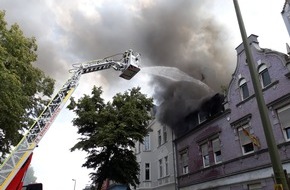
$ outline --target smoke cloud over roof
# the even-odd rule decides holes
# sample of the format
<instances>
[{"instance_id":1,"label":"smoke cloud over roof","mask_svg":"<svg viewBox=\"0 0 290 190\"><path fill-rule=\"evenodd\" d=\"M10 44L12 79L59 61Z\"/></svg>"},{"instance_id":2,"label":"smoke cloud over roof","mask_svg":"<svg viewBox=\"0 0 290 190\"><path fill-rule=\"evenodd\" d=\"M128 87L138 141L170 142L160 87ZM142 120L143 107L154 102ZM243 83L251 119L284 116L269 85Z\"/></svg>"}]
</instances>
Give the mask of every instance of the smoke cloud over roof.
<instances>
[{"instance_id":1,"label":"smoke cloud over roof","mask_svg":"<svg viewBox=\"0 0 290 190\"><path fill-rule=\"evenodd\" d=\"M227 33L223 26L216 21L214 15L210 15L208 9L211 5L211 0L197 0L193 1L183 0L173 0L109 1L99 1L95 4L91 1L68 1L64 0L46 1L36 1L30 3L19 0L13 1L5 0L1 2L2 9L6 10L6 18L9 23L18 23L28 37L35 36L39 46L37 66L43 70L54 79L63 81L67 78L69 69L72 63L102 58L112 54L121 53L128 49L132 49L141 53L142 67L151 66L161 66L174 67L192 77L205 83L212 89L211 93L195 83L187 81L174 81L158 76L152 77L151 83L153 95L160 105L159 118L162 122L170 126L174 125L199 106L201 100L221 90L221 85L227 86L233 69L234 57L232 49L228 44ZM114 72L99 72L98 81L107 81L103 83L114 88L124 89L123 83ZM143 84L135 84L141 86Z\"/></svg>"}]
</instances>

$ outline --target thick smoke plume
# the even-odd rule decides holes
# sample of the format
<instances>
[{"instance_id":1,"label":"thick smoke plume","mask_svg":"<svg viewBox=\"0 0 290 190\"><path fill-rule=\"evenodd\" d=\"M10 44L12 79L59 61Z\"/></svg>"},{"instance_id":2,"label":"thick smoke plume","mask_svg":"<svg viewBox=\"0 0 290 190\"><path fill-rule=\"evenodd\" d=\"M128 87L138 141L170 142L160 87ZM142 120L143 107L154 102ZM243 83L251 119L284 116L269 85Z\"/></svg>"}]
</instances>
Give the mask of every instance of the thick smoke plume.
<instances>
[{"instance_id":1,"label":"thick smoke plume","mask_svg":"<svg viewBox=\"0 0 290 190\"><path fill-rule=\"evenodd\" d=\"M208 99L214 94L200 86L187 81L173 82L164 81L161 77L158 81L158 85L163 87L156 89L155 93L156 99L162 102L157 109L157 117L160 122L169 126L173 129L176 134L184 133L184 130L188 129L186 118L193 112L199 109L203 101Z\"/></svg>"},{"instance_id":2,"label":"thick smoke plume","mask_svg":"<svg viewBox=\"0 0 290 190\"><path fill-rule=\"evenodd\" d=\"M91 1L71 1L63 0L30 2L5 0L0 3L6 12L6 17L10 23L17 22L28 36L36 36L39 49L38 61L36 65L58 81L64 81L67 77L66 73L73 63L101 58L130 49L140 52L142 56L142 66L162 66L175 67L210 86L215 92L219 92L221 85L227 86L233 67L234 59L233 48L227 45L227 32L215 19L214 15L210 15L208 10L212 4L212 0L152 0L130 1L100 1L94 5ZM189 113L198 108L202 100L213 95L201 87L189 82L180 81L176 82L160 77L153 77L151 81L154 88L154 96L160 105L158 117L163 123L173 127L185 118ZM110 84L114 88L124 89L124 82L118 79L118 75L112 72L97 73L101 81L108 81L104 84Z\"/></svg>"},{"instance_id":3,"label":"thick smoke plume","mask_svg":"<svg viewBox=\"0 0 290 190\"><path fill-rule=\"evenodd\" d=\"M187 81L182 81L176 82L155 76L151 83L155 84L155 90L154 97L160 104L158 108L157 117L161 122L171 127L176 131L182 131L187 128L187 123L186 118L194 111L199 110L202 103L207 100L216 93L222 91L222 86L227 87L232 69L229 65L233 63L234 56L229 56L229 48L226 44L225 37L227 34L223 27L217 23L212 15L206 15L206 1L177 1L165 6L151 7L150 10L144 10L144 15L148 15L148 19L146 19L146 24L144 32L147 37L145 49L149 53L151 61L154 65L164 65L178 68L190 76L203 82L212 88L213 91L209 91L201 86Z\"/></svg>"}]
</instances>

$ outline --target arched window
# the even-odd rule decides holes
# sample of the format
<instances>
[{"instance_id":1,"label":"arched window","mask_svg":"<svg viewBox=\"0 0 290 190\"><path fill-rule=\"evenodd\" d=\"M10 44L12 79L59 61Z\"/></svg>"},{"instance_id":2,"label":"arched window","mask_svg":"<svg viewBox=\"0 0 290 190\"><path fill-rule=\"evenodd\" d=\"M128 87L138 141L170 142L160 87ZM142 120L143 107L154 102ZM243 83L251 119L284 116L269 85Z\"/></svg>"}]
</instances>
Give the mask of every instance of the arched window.
<instances>
[{"instance_id":1,"label":"arched window","mask_svg":"<svg viewBox=\"0 0 290 190\"><path fill-rule=\"evenodd\" d=\"M243 78L241 80L240 78L239 84L240 92L242 100L247 99L245 98L249 97L249 92L246 80Z\"/></svg>"},{"instance_id":2,"label":"arched window","mask_svg":"<svg viewBox=\"0 0 290 190\"><path fill-rule=\"evenodd\" d=\"M269 74L267 66L264 64L262 64L258 69L258 71L261 83L263 88L267 86L271 83L271 79Z\"/></svg>"}]
</instances>

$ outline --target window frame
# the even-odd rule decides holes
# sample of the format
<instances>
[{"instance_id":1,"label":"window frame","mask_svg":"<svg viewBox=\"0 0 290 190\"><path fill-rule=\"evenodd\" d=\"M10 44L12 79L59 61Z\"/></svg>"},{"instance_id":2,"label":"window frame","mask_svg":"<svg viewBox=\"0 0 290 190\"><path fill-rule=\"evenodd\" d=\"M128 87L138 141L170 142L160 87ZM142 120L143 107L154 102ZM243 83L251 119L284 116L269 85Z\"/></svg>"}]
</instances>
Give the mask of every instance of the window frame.
<instances>
[{"instance_id":1,"label":"window frame","mask_svg":"<svg viewBox=\"0 0 290 190\"><path fill-rule=\"evenodd\" d=\"M258 69L259 76L262 87L263 88L264 88L270 85L272 81L271 80L271 79L268 68L266 65L267 64L261 64ZM268 80L269 82L266 85L266 83Z\"/></svg>"},{"instance_id":2,"label":"window frame","mask_svg":"<svg viewBox=\"0 0 290 190\"><path fill-rule=\"evenodd\" d=\"M248 82L244 79L246 78L241 78L239 82L240 94L242 100L243 100L247 99L250 95L249 90L247 83Z\"/></svg>"},{"instance_id":3,"label":"window frame","mask_svg":"<svg viewBox=\"0 0 290 190\"><path fill-rule=\"evenodd\" d=\"M204 138L198 141L197 142L199 149L199 155L200 155L202 160L202 164L203 168L207 168L212 166L223 162L222 157L222 153L221 146L222 148L219 131L218 133L212 135L206 138ZM218 154L219 152L219 156Z\"/></svg>"},{"instance_id":4,"label":"window frame","mask_svg":"<svg viewBox=\"0 0 290 190\"><path fill-rule=\"evenodd\" d=\"M199 111L197 115L198 115L198 124L200 124L206 121L207 119L207 113L202 111Z\"/></svg>"},{"instance_id":5,"label":"window frame","mask_svg":"<svg viewBox=\"0 0 290 190\"><path fill-rule=\"evenodd\" d=\"M250 134L249 128L251 127L247 124L246 124L244 125L243 125L237 128L238 135L240 144L240 146L242 150L243 155L251 154L251 153L255 152L254 143L252 141L250 137L245 134L246 132ZM246 149L250 147L253 150L247 151ZM243 134L243 136L240 135ZM247 143L248 142L250 143Z\"/></svg>"},{"instance_id":6,"label":"window frame","mask_svg":"<svg viewBox=\"0 0 290 190\"><path fill-rule=\"evenodd\" d=\"M138 141L134 144L136 144L135 149L136 154L142 153L141 152L141 143L142 142Z\"/></svg>"},{"instance_id":7,"label":"window frame","mask_svg":"<svg viewBox=\"0 0 290 190\"><path fill-rule=\"evenodd\" d=\"M188 149L186 149L182 151L181 150L179 154L180 158L181 174L184 175L189 173L188 163L189 157L188 153ZM183 156L184 154L184 158Z\"/></svg>"},{"instance_id":8,"label":"window frame","mask_svg":"<svg viewBox=\"0 0 290 190\"><path fill-rule=\"evenodd\" d=\"M162 137L161 130L160 128L157 132L157 136L158 146L161 146L162 142Z\"/></svg>"},{"instance_id":9,"label":"window frame","mask_svg":"<svg viewBox=\"0 0 290 190\"><path fill-rule=\"evenodd\" d=\"M247 187L248 190L262 190L263 188L262 184L260 183L251 183L253 184L248 184Z\"/></svg>"},{"instance_id":10,"label":"window frame","mask_svg":"<svg viewBox=\"0 0 290 190\"><path fill-rule=\"evenodd\" d=\"M165 177L163 175L163 160L161 159L158 160L159 168L159 178Z\"/></svg>"},{"instance_id":11,"label":"window frame","mask_svg":"<svg viewBox=\"0 0 290 190\"><path fill-rule=\"evenodd\" d=\"M208 141L200 145L202 159L203 163L203 167L206 168L210 166L210 159L209 148L209 144L208 144L209 142Z\"/></svg>"},{"instance_id":12,"label":"window frame","mask_svg":"<svg viewBox=\"0 0 290 190\"><path fill-rule=\"evenodd\" d=\"M282 117L281 113L285 111L290 110L290 104L287 104L277 109L276 110L276 111L280 125L282 129L284 137L286 141L290 141L290 118L289 121L285 121L288 123L286 125L288 126L284 126L281 120L282 120L281 116Z\"/></svg>"},{"instance_id":13,"label":"window frame","mask_svg":"<svg viewBox=\"0 0 290 190\"><path fill-rule=\"evenodd\" d=\"M146 135L144 138L143 147L143 151L151 151L150 135L150 134Z\"/></svg>"},{"instance_id":14,"label":"window frame","mask_svg":"<svg viewBox=\"0 0 290 190\"><path fill-rule=\"evenodd\" d=\"M145 164L144 162L144 168L145 166L144 173L144 181L150 181L151 179L151 166L150 162L146 162ZM148 173L148 180L147 177L147 171ZM147 166L148 163L148 168Z\"/></svg>"},{"instance_id":15,"label":"window frame","mask_svg":"<svg viewBox=\"0 0 290 190\"><path fill-rule=\"evenodd\" d=\"M285 138L287 141L290 141L290 127L286 128L283 130L283 131Z\"/></svg>"},{"instance_id":16,"label":"window frame","mask_svg":"<svg viewBox=\"0 0 290 190\"><path fill-rule=\"evenodd\" d=\"M167 126L165 125L163 125L163 143L166 143L168 141L167 132Z\"/></svg>"},{"instance_id":17,"label":"window frame","mask_svg":"<svg viewBox=\"0 0 290 190\"><path fill-rule=\"evenodd\" d=\"M165 156L164 159L165 169L164 167L165 170L165 174L164 172L165 176L168 176L169 174L169 165L168 156Z\"/></svg>"},{"instance_id":18,"label":"window frame","mask_svg":"<svg viewBox=\"0 0 290 190\"><path fill-rule=\"evenodd\" d=\"M214 160L215 164L221 163L222 161L221 145L219 137L215 138L211 140L211 144L213 148L213 150ZM219 142L218 143L218 147L216 150L214 144L215 141ZM220 156L220 160L216 159L218 158L217 154L218 152L220 153L219 158Z\"/></svg>"},{"instance_id":19,"label":"window frame","mask_svg":"<svg viewBox=\"0 0 290 190\"><path fill-rule=\"evenodd\" d=\"M141 162L138 162L139 167L139 171L138 176L137 176L140 181L142 180L141 177L141 172L142 170L141 166L142 166Z\"/></svg>"}]
</instances>

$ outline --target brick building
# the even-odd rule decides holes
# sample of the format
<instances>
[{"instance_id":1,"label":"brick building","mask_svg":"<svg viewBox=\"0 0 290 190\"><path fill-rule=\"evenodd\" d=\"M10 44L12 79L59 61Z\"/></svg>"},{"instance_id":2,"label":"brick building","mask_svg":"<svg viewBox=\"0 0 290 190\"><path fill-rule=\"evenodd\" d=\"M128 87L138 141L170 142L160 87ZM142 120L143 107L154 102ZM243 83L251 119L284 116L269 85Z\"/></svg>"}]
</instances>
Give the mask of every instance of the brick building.
<instances>
[{"instance_id":1,"label":"brick building","mask_svg":"<svg viewBox=\"0 0 290 190\"><path fill-rule=\"evenodd\" d=\"M215 190L273 189L274 183L273 172L257 104L247 62L243 44L236 47L237 55L237 65L228 88L225 100L224 108L213 114L209 115L206 113L196 112L191 118L198 118L193 120L191 128L186 134L175 139L177 163L177 180L179 189L202 190L200 189ZM265 101L268 111L281 160L283 164L283 168L290 174L290 75L288 67L290 63L289 56L279 52L259 47L259 44L256 35L252 35L248 38L262 87Z\"/></svg>"}]
</instances>

